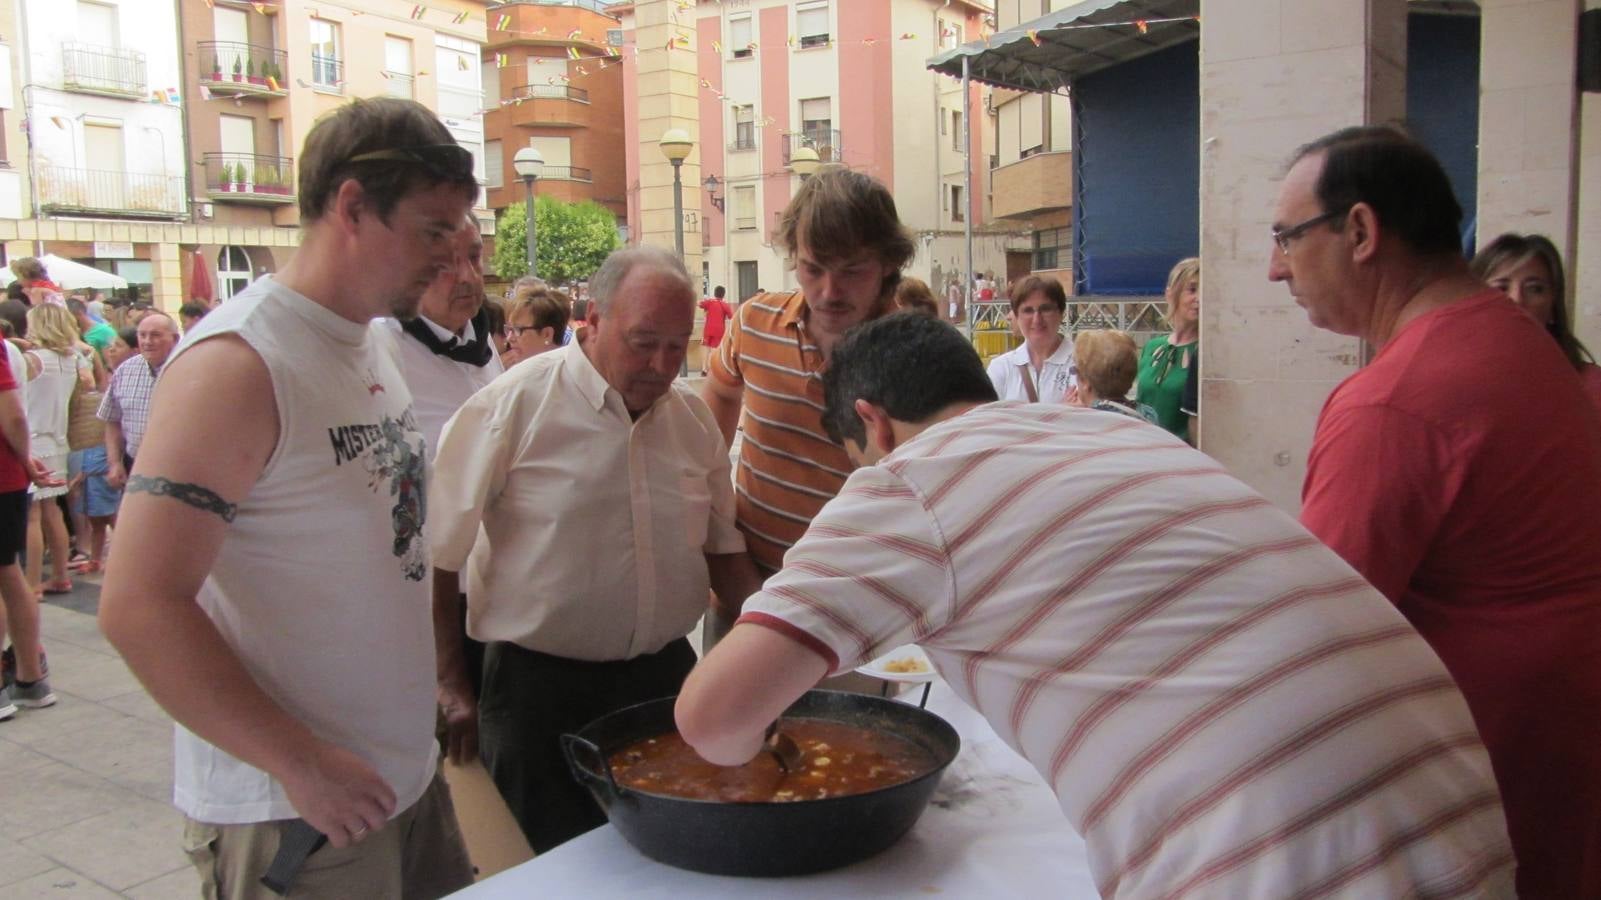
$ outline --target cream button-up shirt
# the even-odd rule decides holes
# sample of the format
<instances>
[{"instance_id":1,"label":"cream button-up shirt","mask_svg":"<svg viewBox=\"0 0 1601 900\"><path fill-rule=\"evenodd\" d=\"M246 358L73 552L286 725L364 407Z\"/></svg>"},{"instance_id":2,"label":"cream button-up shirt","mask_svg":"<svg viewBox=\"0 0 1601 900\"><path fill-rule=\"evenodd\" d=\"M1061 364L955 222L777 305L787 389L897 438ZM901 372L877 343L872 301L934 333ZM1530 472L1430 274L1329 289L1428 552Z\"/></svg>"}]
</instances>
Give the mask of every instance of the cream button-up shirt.
<instances>
[{"instance_id":1,"label":"cream button-up shirt","mask_svg":"<svg viewBox=\"0 0 1601 900\"><path fill-rule=\"evenodd\" d=\"M619 660L653 652L690 631L708 607L709 575L704 555L744 552L744 542L734 525L734 501L727 448L711 412L697 395L679 382L636 421L578 345L571 345L524 361L472 396L444 427L429 495L427 526L436 568L462 572L468 600L467 632L476 640L513 642L525 648L567 658L595 661Z\"/></svg>"}]
</instances>

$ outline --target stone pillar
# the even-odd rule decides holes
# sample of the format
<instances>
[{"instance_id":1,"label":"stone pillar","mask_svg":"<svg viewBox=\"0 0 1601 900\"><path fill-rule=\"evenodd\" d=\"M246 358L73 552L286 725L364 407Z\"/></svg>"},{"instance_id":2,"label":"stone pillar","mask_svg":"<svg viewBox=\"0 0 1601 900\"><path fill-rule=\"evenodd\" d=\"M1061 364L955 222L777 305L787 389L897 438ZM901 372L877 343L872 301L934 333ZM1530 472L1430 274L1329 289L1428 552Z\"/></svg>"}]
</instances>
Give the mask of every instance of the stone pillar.
<instances>
[{"instance_id":1,"label":"stone pillar","mask_svg":"<svg viewBox=\"0 0 1601 900\"><path fill-rule=\"evenodd\" d=\"M1573 324L1576 335L1594 352L1601 353L1601 93L1584 93L1579 96L1580 115L1578 161L1578 198L1576 220L1576 251L1569 259L1569 289L1573 296ZM1585 0L1585 9L1601 9L1601 0Z\"/></svg>"},{"instance_id":2,"label":"stone pillar","mask_svg":"<svg viewBox=\"0 0 1601 900\"><path fill-rule=\"evenodd\" d=\"M1333 387L1357 368L1363 355L1360 341L1313 328L1283 285L1267 282L1273 202L1290 155L1302 144L1344 126L1401 121L1405 103L1406 0L1351 0L1337 4L1300 0L1248 3L1202 0L1200 82L1201 100L1202 448L1282 508L1297 513L1307 454L1319 409Z\"/></svg>"},{"instance_id":3,"label":"stone pillar","mask_svg":"<svg viewBox=\"0 0 1601 900\"><path fill-rule=\"evenodd\" d=\"M684 261L694 284L700 283L702 244L699 222L701 206L701 156L699 120L699 78L695 45L697 40L693 9L681 9L676 0L640 0L635 6L637 57L639 167L640 177L640 221L637 226L641 242L673 249L675 242L673 192L673 168L657 146L662 134L673 127L685 130L697 146L682 164L683 210L685 214Z\"/></svg>"},{"instance_id":4,"label":"stone pillar","mask_svg":"<svg viewBox=\"0 0 1601 900\"><path fill-rule=\"evenodd\" d=\"M1482 246L1506 231L1543 233L1552 239L1566 260L1573 260L1577 236L1577 165L1579 132L1576 57L1579 0L1480 0L1481 30L1477 243Z\"/></svg>"},{"instance_id":5,"label":"stone pillar","mask_svg":"<svg viewBox=\"0 0 1601 900\"><path fill-rule=\"evenodd\" d=\"M182 275L182 258L178 244L170 242L151 243L151 258L153 271L151 303L158 309L175 317L179 307L189 299L183 296Z\"/></svg>"}]
</instances>

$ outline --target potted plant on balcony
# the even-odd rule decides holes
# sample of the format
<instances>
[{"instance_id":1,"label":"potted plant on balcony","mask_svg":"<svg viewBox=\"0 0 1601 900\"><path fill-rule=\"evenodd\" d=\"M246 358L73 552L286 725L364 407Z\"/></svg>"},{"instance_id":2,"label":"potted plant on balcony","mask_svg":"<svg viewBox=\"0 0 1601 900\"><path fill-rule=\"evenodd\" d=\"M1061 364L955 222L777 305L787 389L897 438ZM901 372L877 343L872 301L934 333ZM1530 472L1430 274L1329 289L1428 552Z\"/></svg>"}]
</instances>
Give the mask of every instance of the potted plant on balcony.
<instances>
[{"instance_id":1,"label":"potted plant on balcony","mask_svg":"<svg viewBox=\"0 0 1601 900\"><path fill-rule=\"evenodd\" d=\"M270 63L270 71L269 76L271 80L270 86L275 87L275 89L282 90L284 83L284 77L280 67L276 61Z\"/></svg>"},{"instance_id":2,"label":"potted plant on balcony","mask_svg":"<svg viewBox=\"0 0 1601 900\"><path fill-rule=\"evenodd\" d=\"M220 164L216 185L218 190L226 192L232 190L232 176L231 165L225 161Z\"/></svg>"},{"instance_id":3,"label":"potted plant on balcony","mask_svg":"<svg viewBox=\"0 0 1601 900\"><path fill-rule=\"evenodd\" d=\"M214 53L210 80L215 83L223 81L222 70L220 56Z\"/></svg>"},{"instance_id":4,"label":"potted plant on balcony","mask_svg":"<svg viewBox=\"0 0 1601 900\"><path fill-rule=\"evenodd\" d=\"M232 81L239 82L243 80L243 64L242 59L236 56L232 68Z\"/></svg>"},{"instance_id":5,"label":"potted plant on balcony","mask_svg":"<svg viewBox=\"0 0 1601 900\"><path fill-rule=\"evenodd\" d=\"M264 87L266 83L265 63L258 64L257 60L251 60L248 66L247 77L250 83Z\"/></svg>"}]
</instances>

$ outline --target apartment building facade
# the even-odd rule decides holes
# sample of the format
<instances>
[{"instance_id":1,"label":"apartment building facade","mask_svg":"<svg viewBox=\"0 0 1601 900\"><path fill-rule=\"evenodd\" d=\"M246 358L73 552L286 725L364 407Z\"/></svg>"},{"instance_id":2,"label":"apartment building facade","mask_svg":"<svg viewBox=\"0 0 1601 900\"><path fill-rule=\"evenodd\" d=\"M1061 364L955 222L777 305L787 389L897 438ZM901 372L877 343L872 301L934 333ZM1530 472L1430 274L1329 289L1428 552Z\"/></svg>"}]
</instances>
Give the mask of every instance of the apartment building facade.
<instances>
[{"instance_id":1,"label":"apartment building facade","mask_svg":"<svg viewBox=\"0 0 1601 900\"><path fill-rule=\"evenodd\" d=\"M901 218L917 239L918 254L906 272L929 281L937 291L966 271L966 226L973 224L975 272L1004 271L1007 234L1018 226L993 223L985 187L995 143L994 121L985 104L986 90L975 85L964 105L960 82L925 70L928 57L985 33L992 25L990 3L935 0L886 0L870 3L841 0L743 0L669 10L678 33L667 52L693 52L699 89L691 106L675 96L665 101L679 121L692 121L696 147L684 167L696 177L685 188L685 243L699 240L703 279L743 299L759 287L771 291L795 286L794 275L770 234L801 179L790 166L797 150L808 148L824 163L840 163L879 177L894 193ZM630 131L629 181L630 217L636 215L643 173L650 174L650 136ZM625 116L631 130L653 115L640 107L664 102L645 85L633 92ZM637 3L614 7L630 40ZM640 45L640 55L662 50Z\"/></svg>"},{"instance_id":2,"label":"apartment building facade","mask_svg":"<svg viewBox=\"0 0 1601 900\"><path fill-rule=\"evenodd\" d=\"M431 0L426 4L385 0L246 2L239 0L179 0L188 101L185 105L192 177L190 183L195 224L210 227L185 251L199 256L219 299L234 295L254 278L282 267L299 241L296 155L313 123L352 98L386 96L414 99L435 110L457 141L473 151L482 180L484 152L480 65L485 26L483 0ZM482 228L493 229L482 195L478 205ZM186 285L195 267L185 266Z\"/></svg>"},{"instance_id":3,"label":"apartment building facade","mask_svg":"<svg viewBox=\"0 0 1601 900\"><path fill-rule=\"evenodd\" d=\"M202 292L223 299L286 262L299 242L295 154L316 118L354 97L411 96L437 112L456 137L483 162L481 55L485 25L483 0L433 0L425 5L394 0L341 0L335 3L272 0L0 0L0 242L8 258L51 253L114 273L167 310ZM494 225L481 195L478 216L486 232Z\"/></svg>"},{"instance_id":4,"label":"apartment building facade","mask_svg":"<svg viewBox=\"0 0 1601 900\"><path fill-rule=\"evenodd\" d=\"M517 150L533 146L545 163L536 185L537 192L568 202L591 200L608 207L626 229L628 212L625 192L622 34L620 22L601 0L514 0L491 6L483 61L484 127L488 204L494 211L525 201L526 187L512 167Z\"/></svg>"},{"instance_id":5,"label":"apartment building facade","mask_svg":"<svg viewBox=\"0 0 1601 900\"><path fill-rule=\"evenodd\" d=\"M6 53L3 111L16 121L4 123L8 170L0 179L0 234L8 258L49 252L91 263L139 285L152 285L176 271L176 252L162 251L163 237L187 218L177 29L173 4L156 0L15 0L0 12L18 43Z\"/></svg>"}]
</instances>

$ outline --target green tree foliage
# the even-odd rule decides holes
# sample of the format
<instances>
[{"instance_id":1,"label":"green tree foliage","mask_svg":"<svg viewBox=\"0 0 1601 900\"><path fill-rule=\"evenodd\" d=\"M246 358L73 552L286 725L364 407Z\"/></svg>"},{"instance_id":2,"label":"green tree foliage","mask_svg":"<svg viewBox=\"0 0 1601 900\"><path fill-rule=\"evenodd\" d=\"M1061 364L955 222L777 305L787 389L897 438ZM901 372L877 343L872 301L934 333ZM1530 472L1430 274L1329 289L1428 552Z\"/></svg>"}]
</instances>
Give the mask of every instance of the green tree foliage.
<instances>
[{"instance_id":1,"label":"green tree foliage","mask_svg":"<svg viewBox=\"0 0 1601 900\"><path fill-rule=\"evenodd\" d=\"M620 244L614 215L606 208L592 201L566 203L550 197L540 196L536 198L537 276L554 285L588 279L604 260ZM527 274L525 205L520 201L502 210L498 218L492 265L502 279L513 280Z\"/></svg>"}]
</instances>

